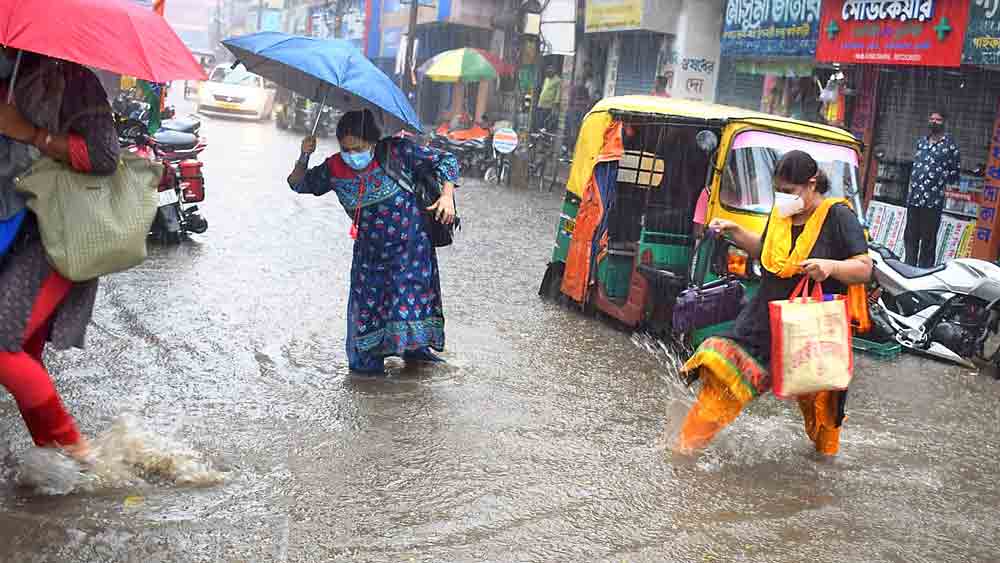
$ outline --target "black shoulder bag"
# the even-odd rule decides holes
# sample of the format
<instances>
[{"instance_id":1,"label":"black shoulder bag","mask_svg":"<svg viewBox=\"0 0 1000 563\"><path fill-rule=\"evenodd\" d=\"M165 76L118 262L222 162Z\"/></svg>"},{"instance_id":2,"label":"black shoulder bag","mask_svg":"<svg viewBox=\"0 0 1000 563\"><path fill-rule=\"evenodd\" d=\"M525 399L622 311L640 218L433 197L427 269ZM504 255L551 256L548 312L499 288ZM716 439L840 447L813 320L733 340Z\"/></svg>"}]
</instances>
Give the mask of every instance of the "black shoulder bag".
<instances>
[{"instance_id":1,"label":"black shoulder bag","mask_svg":"<svg viewBox=\"0 0 1000 563\"><path fill-rule=\"evenodd\" d=\"M375 158L388 176L398 183L404 189L415 195L416 201L424 215L424 227L434 247L448 247L454 242L454 233L456 229L460 230L460 219L457 215L457 203L456 207L456 216L452 225L446 225L438 221L432 212L426 210L440 199L442 192L442 184L435 170L425 170L423 167L413 170L411 174L390 157L390 145L395 139L384 139L377 144L375 150Z\"/></svg>"}]
</instances>

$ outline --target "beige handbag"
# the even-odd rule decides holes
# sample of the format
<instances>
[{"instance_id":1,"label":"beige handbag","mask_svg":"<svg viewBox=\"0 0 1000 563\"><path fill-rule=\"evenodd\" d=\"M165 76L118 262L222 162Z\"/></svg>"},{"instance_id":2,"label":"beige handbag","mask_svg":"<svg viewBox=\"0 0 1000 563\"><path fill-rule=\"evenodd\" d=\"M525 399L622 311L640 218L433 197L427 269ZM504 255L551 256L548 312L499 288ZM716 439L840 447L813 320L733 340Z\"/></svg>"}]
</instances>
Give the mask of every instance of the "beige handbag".
<instances>
[{"instance_id":1,"label":"beige handbag","mask_svg":"<svg viewBox=\"0 0 1000 563\"><path fill-rule=\"evenodd\" d=\"M158 206L157 187L163 173L163 165L130 153L122 153L117 171L109 177L76 172L64 164L48 158L37 160L29 171L15 180L16 189L28 197L27 206L37 217L43 245L50 263L60 274L72 281L80 282L128 269L142 263L146 256L146 240Z\"/></svg>"}]
</instances>

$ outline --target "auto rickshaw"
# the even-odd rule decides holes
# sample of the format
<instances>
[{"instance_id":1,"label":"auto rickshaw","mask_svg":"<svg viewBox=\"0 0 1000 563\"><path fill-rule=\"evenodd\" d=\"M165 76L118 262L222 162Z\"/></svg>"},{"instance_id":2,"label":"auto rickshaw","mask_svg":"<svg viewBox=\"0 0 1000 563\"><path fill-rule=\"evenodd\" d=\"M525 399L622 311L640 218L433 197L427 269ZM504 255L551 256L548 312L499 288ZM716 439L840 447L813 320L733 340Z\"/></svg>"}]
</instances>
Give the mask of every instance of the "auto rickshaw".
<instances>
[{"instance_id":1,"label":"auto rickshaw","mask_svg":"<svg viewBox=\"0 0 1000 563\"><path fill-rule=\"evenodd\" d=\"M753 231L762 233L773 203L772 171L783 154L796 148L811 153L831 179L830 197L847 197L862 218L858 169L861 144L853 135L842 129L724 106L680 99L643 96L607 98L594 106L582 124L556 232L554 250L539 292L615 319L630 330L642 327L663 336L672 335L671 312L678 295L688 287L721 278L739 278L746 296L752 296L759 284L760 265L732 244L701 245L693 221L696 203L704 188L710 190L706 224L716 217L731 220ZM689 336L693 345L726 328L729 322L694 331Z\"/></svg>"}]
</instances>

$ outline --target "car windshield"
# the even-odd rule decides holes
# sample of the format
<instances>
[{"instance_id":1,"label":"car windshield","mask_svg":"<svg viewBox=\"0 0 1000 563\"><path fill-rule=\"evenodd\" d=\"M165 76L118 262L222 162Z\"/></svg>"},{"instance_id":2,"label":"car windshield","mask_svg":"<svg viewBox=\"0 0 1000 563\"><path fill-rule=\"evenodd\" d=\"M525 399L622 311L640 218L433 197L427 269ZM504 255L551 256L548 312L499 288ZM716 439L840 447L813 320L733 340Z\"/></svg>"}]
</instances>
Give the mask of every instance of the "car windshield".
<instances>
[{"instance_id":1,"label":"car windshield","mask_svg":"<svg viewBox=\"0 0 1000 563\"><path fill-rule=\"evenodd\" d=\"M860 208L857 152L849 147L799 139L769 132L749 131L738 134L733 143L721 183L721 201L725 207L736 210L765 214L770 212L774 201L773 172L777 163L784 154L792 150L803 150L815 158L821 168L829 177L831 184L827 197L845 197L850 200L856 209Z\"/></svg>"},{"instance_id":2,"label":"car windshield","mask_svg":"<svg viewBox=\"0 0 1000 563\"><path fill-rule=\"evenodd\" d=\"M210 78L210 81L236 85L260 87L261 83L260 77L247 71L244 66L239 66L234 69L228 70L224 68L218 68L214 70Z\"/></svg>"}]
</instances>

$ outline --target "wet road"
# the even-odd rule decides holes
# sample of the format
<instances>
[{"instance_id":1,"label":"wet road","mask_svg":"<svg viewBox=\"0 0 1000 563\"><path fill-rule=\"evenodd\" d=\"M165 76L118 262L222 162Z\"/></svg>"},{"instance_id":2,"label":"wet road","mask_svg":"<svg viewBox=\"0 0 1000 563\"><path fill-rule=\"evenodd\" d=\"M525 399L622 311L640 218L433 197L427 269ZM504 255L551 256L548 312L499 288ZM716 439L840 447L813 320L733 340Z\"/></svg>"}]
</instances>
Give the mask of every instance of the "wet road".
<instances>
[{"instance_id":1,"label":"wet road","mask_svg":"<svg viewBox=\"0 0 1000 563\"><path fill-rule=\"evenodd\" d=\"M298 138L261 123L205 122L208 233L178 247L155 247L143 267L104 280L87 350L49 356L57 382L84 429L145 460L144 471L63 496L44 496L15 486L16 472L24 469L28 440L12 400L0 398L0 560L16 562L169 561L573 561L948 562L998 560L1000 384L909 356L888 364L861 357L841 455L834 463L814 460L795 406L768 399L757 402L696 462L672 459L658 444L691 399L669 382L665 360L643 352L625 335L580 314L539 300L535 293L551 247L558 197L469 183L461 188L459 205L466 222L457 245L440 253L448 328L448 366L408 370L395 363L389 381L349 378L343 346L350 249L349 220L333 197L294 196L283 181L297 153ZM223 482L202 471L200 461L226 474Z\"/></svg>"}]
</instances>

